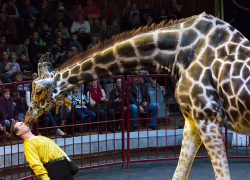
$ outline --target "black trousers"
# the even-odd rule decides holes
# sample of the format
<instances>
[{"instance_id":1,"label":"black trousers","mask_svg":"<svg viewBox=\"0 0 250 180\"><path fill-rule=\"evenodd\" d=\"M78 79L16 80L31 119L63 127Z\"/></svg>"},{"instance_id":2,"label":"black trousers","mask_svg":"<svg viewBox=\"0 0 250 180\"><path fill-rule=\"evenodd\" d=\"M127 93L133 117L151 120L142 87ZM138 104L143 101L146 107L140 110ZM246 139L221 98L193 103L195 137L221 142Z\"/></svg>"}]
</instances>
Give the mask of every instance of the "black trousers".
<instances>
[{"instance_id":1,"label":"black trousers","mask_svg":"<svg viewBox=\"0 0 250 180\"><path fill-rule=\"evenodd\" d=\"M69 170L68 164L67 160L60 160L62 161L52 162L54 163L49 163L44 166L46 169L51 180L74 180L74 179Z\"/></svg>"}]
</instances>

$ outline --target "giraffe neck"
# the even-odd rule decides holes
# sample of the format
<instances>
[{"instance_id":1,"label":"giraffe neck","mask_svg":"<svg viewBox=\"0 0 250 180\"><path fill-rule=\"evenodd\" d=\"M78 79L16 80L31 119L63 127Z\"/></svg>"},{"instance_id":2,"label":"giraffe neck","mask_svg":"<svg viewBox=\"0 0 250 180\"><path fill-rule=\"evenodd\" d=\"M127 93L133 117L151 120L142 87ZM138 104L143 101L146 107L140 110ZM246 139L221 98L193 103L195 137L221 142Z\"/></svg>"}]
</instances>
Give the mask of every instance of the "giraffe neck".
<instances>
[{"instance_id":1,"label":"giraffe neck","mask_svg":"<svg viewBox=\"0 0 250 180\"><path fill-rule=\"evenodd\" d=\"M198 16L194 16L183 22L170 26L161 28L154 31L142 33L131 38L115 44L108 48L94 54L90 57L82 62L76 64L71 67L64 70L60 73L60 77L57 85L61 91L65 91L75 85L84 83L90 81L107 77L111 75L115 75L126 74L136 70L147 70L159 72L164 72L165 70L178 80L182 72L185 71L206 45L205 40L208 35L208 33L215 24L216 18L212 19L211 17L205 14L201 14Z\"/></svg>"}]
</instances>

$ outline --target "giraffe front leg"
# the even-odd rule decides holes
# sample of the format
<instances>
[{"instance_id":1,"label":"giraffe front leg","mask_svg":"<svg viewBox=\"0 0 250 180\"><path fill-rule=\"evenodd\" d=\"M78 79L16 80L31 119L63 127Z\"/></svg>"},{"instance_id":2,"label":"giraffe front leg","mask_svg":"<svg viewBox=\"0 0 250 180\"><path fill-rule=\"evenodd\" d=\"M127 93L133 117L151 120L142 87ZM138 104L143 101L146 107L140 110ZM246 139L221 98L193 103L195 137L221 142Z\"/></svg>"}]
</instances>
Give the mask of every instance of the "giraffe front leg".
<instances>
[{"instance_id":1,"label":"giraffe front leg","mask_svg":"<svg viewBox=\"0 0 250 180\"><path fill-rule=\"evenodd\" d=\"M225 145L223 137L222 130L219 124L216 120L212 121L206 120L198 120L200 121L195 121L195 125L196 123L201 138L208 152L214 171L216 180L230 180L229 168L228 165L227 156L225 148Z\"/></svg>"},{"instance_id":2,"label":"giraffe front leg","mask_svg":"<svg viewBox=\"0 0 250 180\"><path fill-rule=\"evenodd\" d=\"M178 164L175 171L174 175L172 179L175 180L186 180L188 177L189 172L194 159L197 152L202 142L197 130L197 128L193 120L188 119L190 118L185 118L185 124L184 128L182 144Z\"/></svg>"}]
</instances>

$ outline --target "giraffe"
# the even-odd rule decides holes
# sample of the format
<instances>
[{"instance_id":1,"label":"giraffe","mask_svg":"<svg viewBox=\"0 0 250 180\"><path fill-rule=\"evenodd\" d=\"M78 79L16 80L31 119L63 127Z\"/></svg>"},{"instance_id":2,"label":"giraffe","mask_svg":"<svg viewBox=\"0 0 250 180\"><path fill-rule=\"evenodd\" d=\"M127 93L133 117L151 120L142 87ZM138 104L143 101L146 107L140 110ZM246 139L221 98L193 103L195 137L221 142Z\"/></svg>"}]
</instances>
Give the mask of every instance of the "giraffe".
<instances>
[{"instance_id":1,"label":"giraffe","mask_svg":"<svg viewBox=\"0 0 250 180\"><path fill-rule=\"evenodd\" d=\"M52 107L63 92L76 85L113 75L125 74L133 70L153 70L159 73L164 72L170 73L177 81L175 93L175 97L179 105L185 119L185 123L181 150L177 167L173 176L173 180L186 180L196 154L202 142L206 148L212 163L216 180L226 180L230 179L227 157L223 140L222 127L226 128L238 133L243 134L250 135L250 103L247 101L250 96L250 43L242 34L229 24L213 16L204 13L173 22L166 22L148 27L142 27L136 30L119 35L100 45L93 50L77 55L62 65L61 70L51 71L48 64L41 63L38 65L40 73L38 79L33 82L32 87L31 103L24 121L31 124L35 122L38 116Z\"/></svg>"}]
</instances>

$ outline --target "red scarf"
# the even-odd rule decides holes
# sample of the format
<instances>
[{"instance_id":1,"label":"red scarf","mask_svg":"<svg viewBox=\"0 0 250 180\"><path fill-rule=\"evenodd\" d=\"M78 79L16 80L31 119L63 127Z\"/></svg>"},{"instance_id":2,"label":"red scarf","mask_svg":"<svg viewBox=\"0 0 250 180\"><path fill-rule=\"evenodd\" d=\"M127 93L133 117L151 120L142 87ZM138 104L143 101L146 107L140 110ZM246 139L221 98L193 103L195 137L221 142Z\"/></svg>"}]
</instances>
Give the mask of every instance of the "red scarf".
<instances>
[{"instance_id":1,"label":"red scarf","mask_svg":"<svg viewBox=\"0 0 250 180\"><path fill-rule=\"evenodd\" d=\"M102 94L101 88L97 88L97 93L92 89L89 90L90 95L92 99L96 102L97 102L103 97Z\"/></svg>"}]
</instances>

